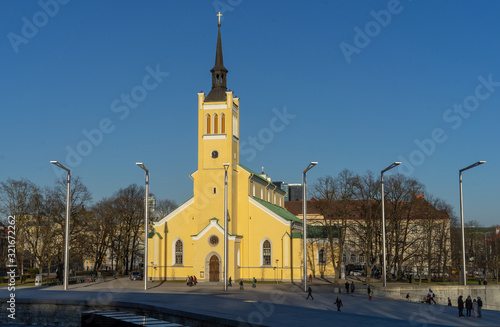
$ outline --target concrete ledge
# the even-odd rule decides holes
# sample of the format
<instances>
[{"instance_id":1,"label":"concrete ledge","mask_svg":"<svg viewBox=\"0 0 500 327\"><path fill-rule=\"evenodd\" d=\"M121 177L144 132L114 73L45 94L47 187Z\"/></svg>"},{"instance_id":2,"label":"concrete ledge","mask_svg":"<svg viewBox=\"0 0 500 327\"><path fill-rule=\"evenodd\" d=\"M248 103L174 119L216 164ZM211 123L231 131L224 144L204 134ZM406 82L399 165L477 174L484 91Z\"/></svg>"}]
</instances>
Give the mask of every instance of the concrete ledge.
<instances>
[{"instance_id":1,"label":"concrete ledge","mask_svg":"<svg viewBox=\"0 0 500 327\"><path fill-rule=\"evenodd\" d=\"M118 301L61 300L45 299L16 299L16 319L14 322L3 314L0 323L33 324L56 326L81 327L81 313L92 310L115 310L127 312L189 326L239 326L241 322L231 319L166 308L142 303L138 303ZM7 298L1 298L0 310L6 313L7 303Z\"/></svg>"},{"instance_id":2,"label":"concrete ledge","mask_svg":"<svg viewBox=\"0 0 500 327\"><path fill-rule=\"evenodd\" d=\"M448 297L450 298L454 307L457 307L458 296L463 295L464 302L468 295L469 295L473 298L481 297L483 304L483 309L492 310L500 310L500 285L493 284L485 285L459 286L460 285L445 286L391 286L384 288L380 287L375 289L376 291L375 295L381 296L393 299L406 300L406 295L409 293L411 297L411 302L420 302L427 296L429 288L431 288L435 294L435 300L437 304L444 305L448 305Z\"/></svg>"}]
</instances>

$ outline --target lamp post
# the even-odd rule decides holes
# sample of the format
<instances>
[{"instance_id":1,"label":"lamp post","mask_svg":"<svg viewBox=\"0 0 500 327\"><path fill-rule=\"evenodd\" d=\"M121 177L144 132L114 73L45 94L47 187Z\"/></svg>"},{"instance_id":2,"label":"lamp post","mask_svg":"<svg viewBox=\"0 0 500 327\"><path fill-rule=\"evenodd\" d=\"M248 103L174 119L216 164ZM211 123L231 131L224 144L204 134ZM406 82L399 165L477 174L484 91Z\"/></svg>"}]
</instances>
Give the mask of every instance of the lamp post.
<instances>
[{"instance_id":1,"label":"lamp post","mask_svg":"<svg viewBox=\"0 0 500 327\"><path fill-rule=\"evenodd\" d=\"M229 163L223 163L224 168L225 172L224 179L224 290L227 290L228 277L228 169L230 165Z\"/></svg>"},{"instance_id":2,"label":"lamp post","mask_svg":"<svg viewBox=\"0 0 500 327\"><path fill-rule=\"evenodd\" d=\"M303 250L304 282L304 291L307 291L307 232L306 228L307 200L306 194L307 190L306 183L306 173L316 165L319 163L317 162L310 162L310 163L307 167L303 172L303 228Z\"/></svg>"},{"instance_id":3,"label":"lamp post","mask_svg":"<svg viewBox=\"0 0 500 327\"><path fill-rule=\"evenodd\" d=\"M144 255L144 270L143 274L144 284L144 290L147 290L147 285L148 267L147 263L148 257L148 213L149 209L148 205L149 189L149 171L142 162L138 162L135 164L145 171L145 216L144 225L145 233L144 244L145 248Z\"/></svg>"},{"instance_id":4,"label":"lamp post","mask_svg":"<svg viewBox=\"0 0 500 327\"><path fill-rule=\"evenodd\" d=\"M67 290L68 285L69 273L69 232L70 200L70 195L71 175L71 171L57 161L50 161L50 163L66 171L67 171L67 184L66 205L66 209L65 232L65 237L64 260L64 290Z\"/></svg>"},{"instance_id":5,"label":"lamp post","mask_svg":"<svg viewBox=\"0 0 500 327\"><path fill-rule=\"evenodd\" d=\"M459 170L459 178L460 200L460 207L461 225L462 247L462 283L465 287L467 283L466 278L466 271L465 248L465 244L464 227L463 208L463 204L462 181L462 172L480 165L486 163L486 161L479 161L463 169Z\"/></svg>"},{"instance_id":6,"label":"lamp post","mask_svg":"<svg viewBox=\"0 0 500 327\"><path fill-rule=\"evenodd\" d=\"M387 287L386 268L386 241L385 220L385 210L384 189L384 185L383 176L384 172L385 172L401 164L401 162L395 162L385 169L381 171L381 193L382 215L382 223L383 245L383 287Z\"/></svg>"}]
</instances>

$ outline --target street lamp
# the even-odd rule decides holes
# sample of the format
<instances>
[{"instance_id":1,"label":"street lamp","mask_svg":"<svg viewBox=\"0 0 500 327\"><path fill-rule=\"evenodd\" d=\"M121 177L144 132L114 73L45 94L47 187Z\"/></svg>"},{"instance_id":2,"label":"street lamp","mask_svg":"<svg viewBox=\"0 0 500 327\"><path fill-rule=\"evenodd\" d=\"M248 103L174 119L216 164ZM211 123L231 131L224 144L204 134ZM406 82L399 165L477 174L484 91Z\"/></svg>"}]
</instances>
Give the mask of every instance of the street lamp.
<instances>
[{"instance_id":1,"label":"street lamp","mask_svg":"<svg viewBox=\"0 0 500 327\"><path fill-rule=\"evenodd\" d=\"M385 220L385 210L384 189L384 185L383 176L384 172L385 172L401 164L401 162L395 162L385 169L381 171L381 192L382 214L382 223L383 245L383 287L386 287L387 282L386 273L386 241Z\"/></svg>"},{"instance_id":2,"label":"street lamp","mask_svg":"<svg viewBox=\"0 0 500 327\"><path fill-rule=\"evenodd\" d=\"M228 260L228 169L230 165L229 163L223 163L224 168L225 172L224 181L224 290L227 290Z\"/></svg>"},{"instance_id":3,"label":"street lamp","mask_svg":"<svg viewBox=\"0 0 500 327\"><path fill-rule=\"evenodd\" d=\"M306 194L307 190L306 185L306 173L316 165L319 163L317 162L311 162L303 172L303 255L304 277L304 291L307 291L307 240L306 221L307 207Z\"/></svg>"},{"instance_id":4,"label":"street lamp","mask_svg":"<svg viewBox=\"0 0 500 327\"><path fill-rule=\"evenodd\" d=\"M464 227L463 208L463 204L462 181L462 172L480 165L486 163L486 161L479 161L463 169L459 170L459 178L460 200L460 205L461 225L462 247L462 282L463 286L466 286L467 281L466 280L466 269L465 264L466 266L465 255L465 244Z\"/></svg>"},{"instance_id":5,"label":"street lamp","mask_svg":"<svg viewBox=\"0 0 500 327\"><path fill-rule=\"evenodd\" d=\"M67 290L69 275L69 227L70 205L70 193L71 175L71 171L57 161L50 161L50 163L66 171L67 171L67 185L66 206L66 210L65 233L65 239L64 260L64 290Z\"/></svg>"},{"instance_id":6,"label":"street lamp","mask_svg":"<svg viewBox=\"0 0 500 327\"><path fill-rule=\"evenodd\" d=\"M144 255L144 270L143 274L144 284L144 290L147 290L147 285L148 267L147 263L148 257L148 211L149 182L149 171L142 162L138 162L135 164L145 171L145 218L144 222L145 236L144 244L145 248Z\"/></svg>"}]
</instances>

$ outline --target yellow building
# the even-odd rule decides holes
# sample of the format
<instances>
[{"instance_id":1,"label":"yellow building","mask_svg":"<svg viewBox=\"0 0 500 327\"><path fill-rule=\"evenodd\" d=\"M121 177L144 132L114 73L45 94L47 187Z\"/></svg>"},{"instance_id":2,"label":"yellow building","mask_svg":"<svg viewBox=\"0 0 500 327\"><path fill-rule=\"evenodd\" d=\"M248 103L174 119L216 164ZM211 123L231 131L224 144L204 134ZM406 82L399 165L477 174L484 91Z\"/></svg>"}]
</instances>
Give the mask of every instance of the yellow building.
<instances>
[{"instance_id":1,"label":"yellow building","mask_svg":"<svg viewBox=\"0 0 500 327\"><path fill-rule=\"evenodd\" d=\"M217 282L223 280L224 242L224 187L225 173L227 167L228 259L228 276L234 280L255 278L259 280L300 280L302 276L302 221L284 208L284 200L285 192L272 183L266 175L260 175L239 164L239 119L240 107L239 98L235 97L233 92L227 90L227 71L223 63L220 24L219 23L215 65L211 70L212 76L212 88L208 95L202 92L198 94L198 169L191 176L194 182L193 196L174 211L154 224L149 239L148 275L154 280L181 279L194 275L200 280Z\"/></svg>"}]
</instances>

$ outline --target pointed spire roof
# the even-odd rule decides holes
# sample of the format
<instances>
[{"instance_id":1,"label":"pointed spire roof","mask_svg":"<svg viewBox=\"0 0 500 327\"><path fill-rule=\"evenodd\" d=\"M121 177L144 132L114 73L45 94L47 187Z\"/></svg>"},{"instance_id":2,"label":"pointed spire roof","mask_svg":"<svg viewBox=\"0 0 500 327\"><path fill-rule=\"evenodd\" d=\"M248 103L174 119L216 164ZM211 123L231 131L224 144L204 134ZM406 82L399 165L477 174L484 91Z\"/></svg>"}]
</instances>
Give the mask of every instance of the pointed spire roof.
<instances>
[{"instance_id":1,"label":"pointed spire roof","mask_svg":"<svg viewBox=\"0 0 500 327\"><path fill-rule=\"evenodd\" d=\"M210 70L212 74L212 89L204 100L207 102L226 101L227 81L227 76L228 70L224 67L223 60L222 46L221 37L220 18L221 14L219 12L218 34L217 45L216 50L215 63L214 67Z\"/></svg>"},{"instance_id":2,"label":"pointed spire roof","mask_svg":"<svg viewBox=\"0 0 500 327\"><path fill-rule=\"evenodd\" d=\"M222 50L221 33L220 25L219 23L218 30L218 35L216 51L215 64L213 68L211 70L212 73L216 71L223 71L228 72L223 63L223 54Z\"/></svg>"}]
</instances>

